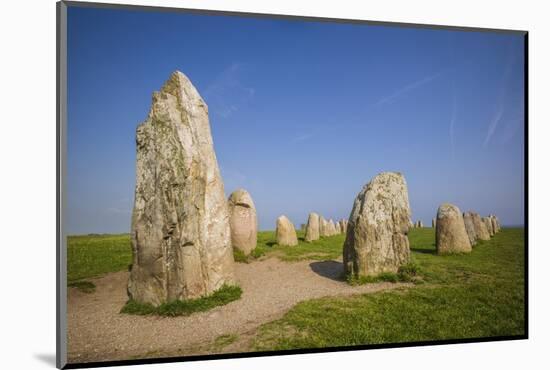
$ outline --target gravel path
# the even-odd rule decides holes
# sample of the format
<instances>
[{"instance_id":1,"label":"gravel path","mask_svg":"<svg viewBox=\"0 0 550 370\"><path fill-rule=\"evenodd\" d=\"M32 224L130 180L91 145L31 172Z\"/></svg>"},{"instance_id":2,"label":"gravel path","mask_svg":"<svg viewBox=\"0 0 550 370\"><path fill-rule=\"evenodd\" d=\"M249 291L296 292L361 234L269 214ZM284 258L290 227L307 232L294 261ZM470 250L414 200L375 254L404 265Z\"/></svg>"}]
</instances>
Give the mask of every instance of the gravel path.
<instances>
[{"instance_id":1,"label":"gravel path","mask_svg":"<svg viewBox=\"0 0 550 370\"><path fill-rule=\"evenodd\" d=\"M115 360L149 357L178 356L204 353L204 345L213 342L218 336L232 334L249 334L262 324L279 318L294 305L300 301L327 296L347 295L372 292L399 287L404 284L379 283L353 287L339 279L342 269L342 263L337 261L316 261L283 262L274 258L248 264L236 263L236 277L243 291L241 299L207 312L196 313L189 316L172 318L166 317L125 315L118 312L127 300L126 289L128 272L112 273L100 278L90 280L97 284L96 292L91 294L83 293L72 287L68 293L68 352L69 362L81 362ZM248 348L236 348L233 344L232 350L244 351Z\"/></svg>"}]
</instances>

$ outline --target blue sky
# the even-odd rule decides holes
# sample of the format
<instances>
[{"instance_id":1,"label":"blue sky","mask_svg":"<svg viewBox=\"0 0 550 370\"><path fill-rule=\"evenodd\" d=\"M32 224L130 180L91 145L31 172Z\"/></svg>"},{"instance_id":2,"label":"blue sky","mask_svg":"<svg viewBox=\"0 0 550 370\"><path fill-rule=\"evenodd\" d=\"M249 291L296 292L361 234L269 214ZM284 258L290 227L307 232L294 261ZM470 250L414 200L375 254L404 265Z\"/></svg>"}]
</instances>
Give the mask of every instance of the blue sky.
<instances>
[{"instance_id":1,"label":"blue sky","mask_svg":"<svg viewBox=\"0 0 550 370\"><path fill-rule=\"evenodd\" d=\"M383 171L402 171L407 181L413 218L428 224L442 202L451 202L466 210L497 214L504 225L523 225L524 201L524 74L523 37L519 35L284 20L68 7L68 230L69 234L129 232L135 181L135 129L148 115L152 92L160 88L174 69L184 72L191 80L209 106L213 139L227 194L242 186L251 193L258 211L260 230L274 229L276 217L285 213L298 227L312 210L334 219L348 218L355 196L372 177Z\"/></svg>"}]
</instances>

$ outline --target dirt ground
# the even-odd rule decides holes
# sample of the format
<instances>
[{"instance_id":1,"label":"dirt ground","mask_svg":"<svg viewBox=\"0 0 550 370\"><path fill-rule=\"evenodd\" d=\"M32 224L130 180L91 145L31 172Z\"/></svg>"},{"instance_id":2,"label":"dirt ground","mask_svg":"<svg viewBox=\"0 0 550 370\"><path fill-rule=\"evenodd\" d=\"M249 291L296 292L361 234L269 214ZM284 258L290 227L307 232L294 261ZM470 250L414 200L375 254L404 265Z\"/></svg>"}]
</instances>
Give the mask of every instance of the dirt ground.
<instances>
[{"instance_id":1,"label":"dirt ground","mask_svg":"<svg viewBox=\"0 0 550 370\"><path fill-rule=\"evenodd\" d=\"M87 294L70 287L68 294L68 362L84 362L202 354L210 353L250 351L250 341L259 326L279 318L299 301L328 296L348 295L373 292L400 287L404 284L380 283L353 287L340 279L343 264L338 261L315 261L283 262L273 257L248 264L236 263L236 278L243 291L241 299L206 312L195 313L185 317L174 317L140 316L120 314L120 310L127 300L126 287L129 272L112 273L98 279L88 279L96 284L96 292ZM235 342L221 348L215 340L223 335L239 336Z\"/></svg>"}]
</instances>

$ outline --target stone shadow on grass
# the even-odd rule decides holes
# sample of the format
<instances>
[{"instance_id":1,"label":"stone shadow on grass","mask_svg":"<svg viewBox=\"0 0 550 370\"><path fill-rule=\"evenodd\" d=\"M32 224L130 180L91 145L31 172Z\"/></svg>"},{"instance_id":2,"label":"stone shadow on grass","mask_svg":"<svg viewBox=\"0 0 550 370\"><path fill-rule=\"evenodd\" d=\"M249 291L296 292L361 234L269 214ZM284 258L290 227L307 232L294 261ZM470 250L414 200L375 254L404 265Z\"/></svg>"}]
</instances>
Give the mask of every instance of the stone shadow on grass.
<instances>
[{"instance_id":1,"label":"stone shadow on grass","mask_svg":"<svg viewBox=\"0 0 550 370\"><path fill-rule=\"evenodd\" d=\"M412 248L409 249L413 252L414 252L426 254L433 254L433 255L437 254L436 252L435 243L430 246L423 246Z\"/></svg>"},{"instance_id":2,"label":"stone shadow on grass","mask_svg":"<svg viewBox=\"0 0 550 370\"><path fill-rule=\"evenodd\" d=\"M343 282L345 281L343 263L341 262L330 260L324 260L326 261L313 262L309 265L312 271L321 276L336 281Z\"/></svg>"}]
</instances>

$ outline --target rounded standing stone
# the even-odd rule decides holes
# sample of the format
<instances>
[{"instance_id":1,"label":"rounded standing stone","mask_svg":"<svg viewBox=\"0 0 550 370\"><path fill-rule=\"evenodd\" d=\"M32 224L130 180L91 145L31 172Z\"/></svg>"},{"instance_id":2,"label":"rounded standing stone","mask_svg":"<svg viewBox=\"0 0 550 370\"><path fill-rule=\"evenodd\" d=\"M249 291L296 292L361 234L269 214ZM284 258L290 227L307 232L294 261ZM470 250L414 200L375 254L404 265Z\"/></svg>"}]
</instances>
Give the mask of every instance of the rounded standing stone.
<instances>
[{"instance_id":1,"label":"rounded standing stone","mask_svg":"<svg viewBox=\"0 0 550 370\"><path fill-rule=\"evenodd\" d=\"M251 196L245 189L238 189L231 194L228 200L228 202L230 217L231 239L233 248L242 252L246 255L248 255L256 248L257 242L257 215L255 206Z\"/></svg>"},{"instance_id":2,"label":"rounded standing stone","mask_svg":"<svg viewBox=\"0 0 550 370\"><path fill-rule=\"evenodd\" d=\"M439 208L437 213L436 230L436 249L438 254L463 253L471 252L472 248L466 230L464 220L462 214L457 206L448 203L444 203Z\"/></svg>"},{"instance_id":3,"label":"rounded standing stone","mask_svg":"<svg viewBox=\"0 0 550 370\"><path fill-rule=\"evenodd\" d=\"M311 213L310 213L308 217L308 221L306 226L305 237L305 241L308 242L314 241L319 239L320 235L319 231L320 227L319 222L320 222L320 218L318 214L313 212Z\"/></svg>"},{"instance_id":4,"label":"rounded standing stone","mask_svg":"<svg viewBox=\"0 0 550 370\"><path fill-rule=\"evenodd\" d=\"M400 266L407 263L410 258L409 241L407 235L409 229L410 209L407 187L404 177L400 173L386 172L378 175L365 185L356 198L349 218L347 234L343 249L343 257L345 273L352 276L374 276L384 272L397 272Z\"/></svg>"}]
</instances>

